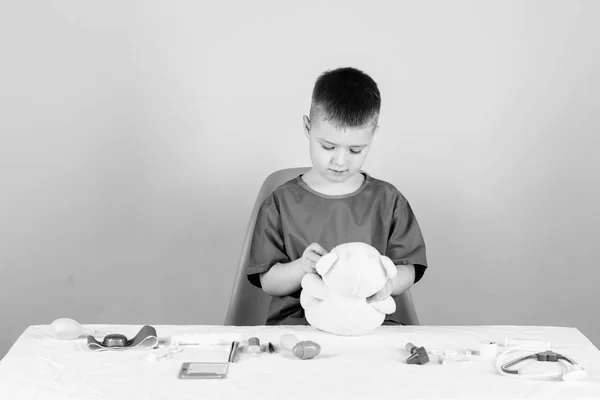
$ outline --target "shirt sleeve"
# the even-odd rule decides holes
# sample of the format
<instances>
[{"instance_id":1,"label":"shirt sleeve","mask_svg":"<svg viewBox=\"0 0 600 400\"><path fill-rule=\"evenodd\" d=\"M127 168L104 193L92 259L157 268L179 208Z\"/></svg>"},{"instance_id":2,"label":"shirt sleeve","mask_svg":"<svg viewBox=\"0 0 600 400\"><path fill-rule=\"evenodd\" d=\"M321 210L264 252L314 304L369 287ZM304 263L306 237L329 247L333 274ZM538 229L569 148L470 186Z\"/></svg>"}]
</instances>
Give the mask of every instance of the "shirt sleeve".
<instances>
[{"instance_id":1,"label":"shirt sleeve","mask_svg":"<svg viewBox=\"0 0 600 400\"><path fill-rule=\"evenodd\" d=\"M406 199L400 195L394 209L393 220L389 237L386 255L393 261L395 265L414 265L415 269L415 279L414 283L417 283L423 276L427 267L426 248L422 233L416 218L410 205Z\"/></svg>"},{"instance_id":2,"label":"shirt sleeve","mask_svg":"<svg viewBox=\"0 0 600 400\"><path fill-rule=\"evenodd\" d=\"M250 283L257 287L261 287L259 276L260 273L268 271L271 267L277 263L286 263L291 261L286 254L280 213L274 205L269 201L265 201L259 209L249 251L249 258L247 268L247 277Z\"/></svg>"}]
</instances>

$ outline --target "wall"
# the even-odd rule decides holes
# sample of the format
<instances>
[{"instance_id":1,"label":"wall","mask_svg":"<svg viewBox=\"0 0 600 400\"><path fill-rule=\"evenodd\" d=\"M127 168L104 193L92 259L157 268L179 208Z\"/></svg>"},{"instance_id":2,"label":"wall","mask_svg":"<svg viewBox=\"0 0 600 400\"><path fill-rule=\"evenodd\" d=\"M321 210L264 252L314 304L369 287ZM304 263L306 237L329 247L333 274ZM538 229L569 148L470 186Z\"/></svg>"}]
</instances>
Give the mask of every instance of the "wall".
<instances>
[{"instance_id":1,"label":"wall","mask_svg":"<svg viewBox=\"0 0 600 400\"><path fill-rule=\"evenodd\" d=\"M0 110L0 357L30 324L45 324L65 315L84 323L221 324L224 318L247 219L262 180L274 169L309 164L308 147L302 131L302 115L308 112L313 81L324 70L351 64L371 74L379 83L383 98L381 128L365 168L374 176L394 182L412 203L427 241L430 269L413 293L423 325L496 324L561 325L577 327L599 347L598 298L597 238L600 222L597 148L600 144L597 94L600 88L597 44L599 3L591 1L497 2L456 1L398 2L294 2L206 2L112 1L97 2L61 1L3 2L0 8Z\"/></svg>"}]
</instances>

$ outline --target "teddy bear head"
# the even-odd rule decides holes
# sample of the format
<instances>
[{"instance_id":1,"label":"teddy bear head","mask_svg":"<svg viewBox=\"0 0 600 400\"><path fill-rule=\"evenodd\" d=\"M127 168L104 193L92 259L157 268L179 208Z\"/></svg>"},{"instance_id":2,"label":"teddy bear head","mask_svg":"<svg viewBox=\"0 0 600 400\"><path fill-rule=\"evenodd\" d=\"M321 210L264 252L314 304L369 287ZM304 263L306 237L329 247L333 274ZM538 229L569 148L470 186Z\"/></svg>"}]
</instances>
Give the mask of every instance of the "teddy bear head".
<instances>
[{"instance_id":1,"label":"teddy bear head","mask_svg":"<svg viewBox=\"0 0 600 400\"><path fill-rule=\"evenodd\" d=\"M394 278L397 272L395 265L388 257L381 255L377 249L365 243L359 242L352 242L337 246L319 260L316 265L316 271L320 275L330 291L335 292L341 295L356 298L366 298L376 293L383 288L388 278Z\"/></svg>"}]
</instances>

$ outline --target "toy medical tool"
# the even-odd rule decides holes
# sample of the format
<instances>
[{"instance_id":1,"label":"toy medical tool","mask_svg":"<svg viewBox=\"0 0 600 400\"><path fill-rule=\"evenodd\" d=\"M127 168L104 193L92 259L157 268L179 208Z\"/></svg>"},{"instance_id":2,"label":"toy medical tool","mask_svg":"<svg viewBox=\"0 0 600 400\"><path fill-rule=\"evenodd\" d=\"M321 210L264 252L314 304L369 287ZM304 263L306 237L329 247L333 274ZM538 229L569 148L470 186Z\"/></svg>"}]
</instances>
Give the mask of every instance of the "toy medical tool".
<instances>
[{"instance_id":1,"label":"toy medical tool","mask_svg":"<svg viewBox=\"0 0 600 400\"><path fill-rule=\"evenodd\" d=\"M480 342L479 354L478 354L481 358L486 359L494 359L497 355L497 343L493 341L485 341L485 340Z\"/></svg>"},{"instance_id":2,"label":"toy medical tool","mask_svg":"<svg viewBox=\"0 0 600 400\"><path fill-rule=\"evenodd\" d=\"M228 359L228 362L235 362L235 358L236 359L239 346L239 342L237 341L232 342L232 343Z\"/></svg>"},{"instance_id":3,"label":"toy medical tool","mask_svg":"<svg viewBox=\"0 0 600 400\"><path fill-rule=\"evenodd\" d=\"M261 352L260 342L258 338L257 337L253 337L248 340L248 352L254 355L255 355Z\"/></svg>"},{"instance_id":4,"label":"toy medical tool","mask_svg":"<svg viewBox=\"0 0 600 400\"><path fill-rule=\"evenodd\" d=\"M500 365L502 358L511 352L519 350L527 350L520 347L516 346L499 355L496 362L496 369L500 374L510 376L516 376L521 378L530 379L553 378L565 381L572 381L585 378L587 375L586 371L571 358L556 352L550 350L526 355ZM559 373L529 374L525 374L522 370L510 368L526 360L536 360L542 362L556 362L563 361L567 364L563 372Z\"/></svg>"},{"instance_id":5,"label":"toy medical tool","mask_svg":"<svg viewBox=\"0 0 600 400\"><path fill-rule=\"evenodd\" d=\"M473 354L472 351L468 349L463 350L434 350L429 353L436 356L438 356L440 364L447 364L452 362L463 361L468 361Z\"/></svg>"},{"instance_id":6,"label":"toy medical tool","mask_svg":"<svg viewBox=\"0 0 600 400\"><path fill-rule=\"evenodd\" d=\"M315 357L319 354L321 350L320 345L314 342L310 341L300 341L293 347L292 351L293 355L300 359L304 360L311 359Z\"/></svg>"},{"instance_id":7,"label":"toy medical tool","mask_svg":"<svg viewBox=\"0 0 600 400\"><path fill-rule=\"evenodd\" d=\"M60 318L53 321L50 326L52 330L54 337L60 340L73 340L78 338L83 335L105 334L110 333L96 330L84 328L80 323L73 319L69 318Z\"/></svg>"},{"instance_id":8,"label":"toy medical tool","mask_svg":"<svg viewBox=\"0 0 600 400\"><path fill-rule=\"evenodd\" d=\"M315 357L320 354L321 348L319 344L312 341L299 341L294 335L286 334L281 337L280 341L280 345L285 349L291 351L294 356L300 359L304 360L311 359Z\"/></svg>"},{"instance_id":9,"label":"toy medical tool","mask_svg":"<svg viewBox=\"0 0 600 400\"><path fill-rule=\"evenodd\" d=\"M181 379L222 379L227 377L229 367L229 363L215 362L184 362L181 367L178 377Z\"/></svg>"},{"instance_id":10,"label":"toy medical tool","mask_svg":"<svg viewBox=\"0 0 600 400\"><path fill-rule=\"evenodd\" d=\"M299 340L296 336L289 334L284 334L280 339L280 344L283 348L287 350L292 351L293 347L299 342Z\"/></svg>"},{"instance_id":11,"label":"toy medical tool","mask_svg":"<svg viewBox=\"0 0 600 400\"><path fill-rule=\"evenodd\" d=\"M87 345L90 350L123 350L137 348L143 348L154 347L158 345L158 337L155 328L151 326L145 325L140 330L133 338L129 340L122 334L110 334L106 336L102 342L100 342L90 335L87 339Z\"/></svg>"},{"instance_id":12,"label":"toy medical tool","mask_svg":"<svg viewBox=\"0 0 600 400\"><path fill-rule=\"evenodd\" d=\"M429 357L424 347L417 347L411 343L406 343L405 349L411 353L411 356L408 357L406 361L407 364L417 364L421 365L425 364L429 362Z\"/></svg>"},{"instance_id":13,"label":"toy medical tool","mask_svg":"<svg viewBox=\"0 0 600 400\"><path fill-rule=\"evenodd\" d=\"M105 336L103 340L102 345L106 347L124 347L126 346L128 341L126 336L121 334L110 334Z\"/></svg>"},{"instance_id":14,"label":"toy medical tool","mask_svg":"<svg viewBox=\"0 0 600 400\"><path fill-rule=\"evenodd\" d=\"M145 356L145 359L149 361L159 361L168 360L172 358L173 354L183 351L181 347L177 345L168 345L170 346L160 347L158 349L154 349Z\"/></svg>"},{"instance_id":15,"label":"toy medical tool","mask_svg":"<svg viewBox=\"0 0 600 400\"><path fill-rule=\"evenodd\" d=\"M237 333L200 333L186 332L184 333L175 333L171 335L171 344L176 345L188 346L189 345L202 345L207 346L228 344L234 341L242 341L242 335Z\"/></svg>"},{"instance_id":16,"label":"toy medical tool","mask_svg":"<svg viewBox=\"0 0 600 400\"><path fill-rule=\"evenodd\" d=\"M540 351L544 350L548 350L552 347L550 341L531 339L510 338L506 337L505 340L504 347L509 348L518 346L523 347L534 348L540 350Z\"/></svg>"}]
</instances>

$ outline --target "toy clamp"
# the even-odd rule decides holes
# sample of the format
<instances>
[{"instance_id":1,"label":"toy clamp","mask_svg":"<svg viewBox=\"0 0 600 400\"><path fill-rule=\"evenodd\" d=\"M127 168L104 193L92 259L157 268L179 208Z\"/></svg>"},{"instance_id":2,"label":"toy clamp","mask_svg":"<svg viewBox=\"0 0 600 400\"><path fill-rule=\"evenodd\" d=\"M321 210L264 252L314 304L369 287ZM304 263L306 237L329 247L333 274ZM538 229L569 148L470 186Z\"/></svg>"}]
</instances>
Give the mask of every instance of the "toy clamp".
<instances>
[{"instance_id":1,"label":"toy clamp","mask_svg":"<svg viewBox=\"0 0 600 400\"><path fill-rule=\"evenodd\" d=\"M408 357L406 361L407 364L417 364L421 365L425 364L430 361L427 353L424 347L417 347L411 343L407 343L405 347L407 351L408 351L412 354Z\"/></svg>"}]
</instances>

